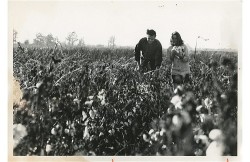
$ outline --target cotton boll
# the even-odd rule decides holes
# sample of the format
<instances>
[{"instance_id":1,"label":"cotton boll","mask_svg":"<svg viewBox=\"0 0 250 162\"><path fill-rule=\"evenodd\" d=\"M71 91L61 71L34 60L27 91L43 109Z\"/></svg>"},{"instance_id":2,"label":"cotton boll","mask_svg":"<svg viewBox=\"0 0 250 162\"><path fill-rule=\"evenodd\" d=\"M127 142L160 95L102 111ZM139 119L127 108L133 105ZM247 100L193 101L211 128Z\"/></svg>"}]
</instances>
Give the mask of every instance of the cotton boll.
<instances>
[{"instance_id":1,"label":"cotton boll","mask_svg":"<svg viewBox=\"0 0 250 162\"><path fill-rule=\"evenodd\" d=\"M221 97L222 99L226 100L227 98L226 94L222 94Z\"/></svg>"},{"instance_id":2,"label":"cotton boll","mask_svg":"<svg viewBox=\"0 0 250 162\"><path fill-rule=\"evenodd\" d=\"M101 89L98 93L98 95L103 95L105 93L105 89Z\"/></svg>"},{"instance_id":3,"label":"cotton boll","mask_svg":"<svg viewBox=\"0 0 250 162\"><path fill-rule=\"evenodd\" d=\"M52 128L51 133L52 135L56 135L57 133L55 129L56 128Z\"/></svg>"},{"instance_id":4,"label":"cotton boll","mask_svg":"<svg viewBox=\"0 0 250 162\"><path fill-rule=\"evenodd\" d=\"M211 130L209 134L209 138L212 140L218 140L222 139L223 135L221 130L217 129L212 129L214 130Z\"/></svg>"},{"instance_id":5,"label":"cotton boll","mask_svg":"<svg viewBox=\"0 0 250 162\"><path fill-rule=\"evenodd\" d=\"M156 152L156 156L163 156L158 152Z\"/></svg>"},{"instance_id":6,"label":"cotton boll","mask_svg":"<svg viewBox=\"0 0 250 162\"><path fill-rule=\"evenodd\" d=\"M197 135L193 138L195 138L195 140L199 141L199 139L202 143L203 144L207 145L208 147L209 143L209 140L207 136L205 135Z\"/></svg>"},{"instance_id":7,"label":"cotton boll","mask_svg":"<svg viewBox=\"0 0 250 162\"><path fill-rule=\"evenodd\" d=\"M13 136L14 144L14 148L18 145L22 138L28 135L26 127L21 124L14 124L13 127Z\"/></svg>"},{"instance_id":8,"label":"cotton boll","mask_svg":"<svg viewBox=\"0 0 250 162\"><path fill-rule=\"evenodd\" d=\"M99 98L102 102L103 98L103 95L98 95L97 98Z\"/></svg>"},{"instance_id":9,"label":"cotton boll","mask_svg":"<svg viewBox=\"0 0 250 162\"><path fill-rule=\"evenodd\" d=\"M73 97L74 96L70 93L67 93L68 98L69 97Z\"/></svg>"},{"instance_id":10,"label":"cotton boll","mask_svg":"<svg viewBox=\"0 0 250 162\"><path fill-rule=\"evenodd\" d=\"M90 136L89 131L87 126L86 125L83 135L83 139L89 139Z\"/></svg>"},{"instance_id":11,"label":"cotton boll","mask_svg":"<svg viewBox=\"0 0 250 162\"><path fill-rule=\"evenodd\" d=\"M165 128L164 130L163 128L160 132L160 136L163 136L166 132Z\"/></svg>"},{"instance_id":12,"label":"cotton boll","mask_svg":"<svg viewBox=\"0 0 250 162\"><path fill-rule=\"evenodd\" d=\"M27 100L23 99L22 99L19 104L19 108L23 108L22 109L27 107Z\"/></svg>"},{"instance_id":13,"label":"cotton boll","mask_svg":"<svg viewBox=\"0 0 250 162\"><path fill-rule=\"evenodd\" d=\"M43 149L41 149L40 154L40 156L44 156L45 154L45 150Z\"/></svg>"},{"instance_id":14,"label":"cotton boll","mask_svg":"<svg viewBox=\"0 0 250 162\"><path fill-rule=\"evenodd\" d=\"M149 142L150 141L145 133L144 135L143 133L143 139L145 142Z\"/></svg>"},{"instance_id":15,"label":"cotton boll","mask_svg":"<svg viewBox=\"0 0 250 162\"><path fill-rule=\"evenodd\" d=\"M92 120L93 119L95 118L95 113L92 109L91 111L90 109L89 114Z\"/></svg>"},{"instance_id":16,"label":"cotton boll","mask_svg":"<svg viewBox=\"0 0 250 162\"><path fill-rule=\"evenodd\" d=\"M82 111L82 115L83 119L82 117L83 122L87 117L87 113L86 115L85 111Z\"/></svg>"},{"instance_id":17,"label":"cotton boll","mask_svg":"<svg viewBox=\"0 0 250 162\"><path fill-rule=\"evenodd\" d=\"M200 105L196 107L196 111L199 112L200 112L203 106L201 105Z\"/></svg>"},{"instance_id":18,"label":"cotton boll","mask_svg":"<svg viewBox=\"0 0 250 162\"><path fill-rule=\"evenodd\" d=\"M33 92L34 94L38 94L38 89L34 89Z\"/></svg>"},{"instance_id":19,"label":"cotton boll","mask_svg":"<svg viewBox=\"0 0 250 162\"><path fill-rule=\"evenodd\" d=\"M158 137L160 136L160 132L158 131L155 133L157 138Z\"/></svg>"},{"instance_id":20,"label":"cotton boll","mask_svg":"<svg viewBox=\"0 0 250 162\"><path fill-rule=\"evenodd\" d=\"M175 110L175 107L171 105L172 106L168 108L167 111L168 114L173 114Z\"/></svg>"},{"instance_id":21,"label":"cotton boll","mask_svg":"<svg viewBox=\"0 0 250 162\"><path fill-rule=\"evenodd\" d=\"M225 147L222 143L217 141L213 141L208 147L206 151L206 156L222 156L225 149Z\"/></svg>"},{"instance_id":22,"label":"cotton boll","mask_svg":"<svg viewBox=\"0 0 250 162\"><path fill-rule=\"evenodd\" d=\"M91 101L86 101L85 104L86 105L90 107L92 106L93 102L93 100L89 100Z\"/></svg>"},{"instance_id":23,"label":"cotton boll","mask_svg":"<svg viewBox=\"0 0 250 162\"><path fill-rule=\"evenodd\" d=\"M46 147L45 151L47 152L45 153L50 153L52 150L52 146L49 144L47 144Z\"/></svg>"},{"instance_id":24,"label":"cotton boll","mask_svg":"<svg viewBox=\"0 0 250 162\"><path fill-rule=\"evenodd\" d=\"M183 86L178 85L177 88L178 89L181 91L185 91L184 90Z\"/></svg>"},{"instance_id":25,"label":"cotton boll","mask_svg":"<svg viewBox=\"0 0 250 162\"><path fill-rule=\"evenodd\" d=\"M93 100L94 96L89 96L87 97L89 100Z\"/></svg>"},{"instance_id":26,"label":"cotton boll","mask_svg":"<svg viewBox=\"0 0 250 162\"><path fill-rule=\"evenodd\" d=\"M178 90L177 88L175 89L174 90L174 94L177 94Z\"/></svg>"},{"instance_id":27,"label":"cotton boll","mask_svg":"<svg viewBox=\"0 0 250 162\"><path fill-rule=\"evenodd\" d=\"M73 136L75 135L75 131L72 129L70 129L69 132L70 136L74 137Z\"/></svg>"},{"instance_id":28,"label":"cotton boll","mask_svg":"<svg viewBox=\"0 0 250 162\"><path fill-rule=\"evenodd\" d=\"M79 104L80 102L80 100L76 98L72 101L75 103Z\"/></svg>"},{"instance_id":29,"label":"cotton boll","mask_svg":"<svg viewBox=\"0 0 250 162\"><path fill-rule=\"evenodd\" d=\"M196 157L197 156L202 156L203 154L203 153L202 149L196 149L194 153Z\"/></svg>"},{"instance_id":30,"label":"cotton boll","mask_svg":"<svg viewBox=\"0 0 250 162\"><path fill-rule=\"evenodd\" d=\"M205 116L207 115L203 114L200 114L200 120L203 124L205 121Z\"/></svg>"},{"instance_id":31,"label":"cotton boll","mask_svg":"<svg viewBox=\"0 0 250 162\"><path fill-rule=\"evenodd\" d=\"M171 103L175 106L177 105L177 103L181 102L181 97L182 96L176 95L171 99Z\"/></svg>"},{"instance_id":32,"label":"cotton boll","mask_svg":"<svg viewBox=\"0 0 250 162\"><path fill-rule=\"evenodd\" d=\"M106 103L104 99L101 101L101 105L106 105Z\"/></svg>"},{"instance_id":33,"label":"cotton boll","mask_svg":"<svg viewBox=\"0 0 250 162\"><path fill-rule=\"evenodd\" d=\"M154 135L153 133L153 140L158 141L159 141L160 137L160 132L158 130L157 133L156 131Z\"/></svg>"},{"instance_id":34,"label":"cotton boll","mask_svg":"<svg viewBox=\"0 0 250 162\"><path fill-rule=\"evenodd\" d=\"M149 135L152 135L154 133L154 129L152 129L149 131Z\"/></svg>"},{"instance_id":35,"label":"cotton boll","mask_svg":"<svg viewBox=\"0 0 250 162\"><path fill-rule=\"evenodd\" d=\"M99 137L103 136L104 134L105 133L101 132L99 133Z\"/></svg>"},{"instance_id":36,"label":"cotton boll","mask_svg":"<svg viewBox=\"0 0 250 162\"><path fill-rule=\"evenodd\" d=\"M71 121L69 120L68 121L67 119L66 124L68 127L71 123Z\"/></svg>"},{"instance_id":37,"label":"cotton boll","mask_svg":"<svg viewBox=\"0 0 250 162\"><path fill-rule=\"evenodd\" d=\"M89 156L96 156L96 153L93 151L89 151Z\"/></svg>"},{"instance_id":38,"label":"cotton boll","mask_svg":"<svg viewBox=\"0 0 250 162\"><path fill-rule=\"evenodd\" d=\"M207 145L208 147L209 143L209 140L207 136L205 135L200 135L199 138L201 139L202 143Z\"/></svg>"},{"instance_id":39,"label":"cotton boll","mask_svg":"<svg viewBox=\"0 0 250 162\"><path fill-rule=\"evenodd\" d=\"M39 81L36 85L36 88L39 89L43 83L43 81Z\"/></svg>"},{"instance_id":40,"label":"cotton boll","mask_svg":"<svg viewBox=\"0 0 250 162\"><path fill-rule=\"evenodd\" d=\"M69 132L69 129L66 129L63 131L67 134L69 134L70 130Z\"/></svg>"},{"instance_id":41,"label":"cotton boll","mask_svg":"<svg viewBox=\"0 0 250 162\"><path fill-rule=\"evenodd\" d=\"M211 100L208 98L207 97L204 101L204 103L206 107L206 108L210 108L212 105L212 100Z\"/></svg>"},{"instance_id":42,"label":"cotton boll","mask_svg":"<svg viewBox=\"0 0 250 162\"><path fill-rule=\"evenodd\" d=\"M178 111L179 108L180 110L183 109L182 102L178 102L175 106L175 107Z\"/></svg>"},{"instance_id":43,"label":"cotton boll","mask_svg":"<svg viewBox=\"0 0 250 162\"><path fill-rule=\"evenodd\" d=\"M57 129L61 128L60 127L60 125L58 124L54 127Z\"/></svg>"},{"instance_id":44,"label":"cotton boll","mask_svg":"<svg viewBox=\"0 0 250 162\"><path fill-rule=\"evenodd\" d=\"M155 133L151 135L151 139L154 141L158 141L158 138L156 134Z\"/></svg>"}]
</instances>

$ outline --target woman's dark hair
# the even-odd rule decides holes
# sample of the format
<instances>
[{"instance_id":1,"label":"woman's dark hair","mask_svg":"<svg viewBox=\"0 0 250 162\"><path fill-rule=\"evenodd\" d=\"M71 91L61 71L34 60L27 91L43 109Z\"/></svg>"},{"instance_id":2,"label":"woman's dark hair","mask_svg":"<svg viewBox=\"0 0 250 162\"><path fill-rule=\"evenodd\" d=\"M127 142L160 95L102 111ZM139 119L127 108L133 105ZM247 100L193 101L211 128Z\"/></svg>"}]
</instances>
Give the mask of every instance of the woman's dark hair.
<instances>
[{"instance_id":1,"label":"woman's dark hair","mask_svg":"<svg viewBox=\"0 0 250 162\"><path fill-rule=\"evenodd\" d=\"M147 29L147 34L151 36L156 36L156 32L152 29L151 30Z\"/></svg>"},{"instance_id":2,"label":"woman's dark hair","mask_svg":"<svg viewBox=\"0 0 250 162\"><path fill-rule=\"evenodd\" d=\"M184 43L180 35L177 31L176 31L172 33L170 41L170 44L173 45L173 39L172 41L174 34L177 38L177 42L176 46L180 46L184 44Z\"/></svg>"}]
</instances>

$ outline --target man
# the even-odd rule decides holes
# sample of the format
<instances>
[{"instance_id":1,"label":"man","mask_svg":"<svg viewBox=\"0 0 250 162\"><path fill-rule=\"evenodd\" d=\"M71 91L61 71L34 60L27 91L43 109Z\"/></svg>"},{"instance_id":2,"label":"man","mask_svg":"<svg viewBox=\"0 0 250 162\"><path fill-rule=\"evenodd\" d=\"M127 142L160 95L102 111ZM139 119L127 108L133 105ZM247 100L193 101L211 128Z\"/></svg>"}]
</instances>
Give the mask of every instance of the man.
<instances>
[{"instance_id":1,"label":"man","mask_svg":"<svg viewBox=\"0 0 250 162\"><path fill-rule=\"evenodd\" d=\"M153 30L147 30L147 37L142 38L136 46L135 49L135 59L138 63L138 66L141 67L143 72L148 72L146 71L158 69L161 65L162 59L162 46L159 40L155 39L156 37L156 32ZM142 55L141 57L141 53L142 51Z\"/></svg>"}]
</instances>

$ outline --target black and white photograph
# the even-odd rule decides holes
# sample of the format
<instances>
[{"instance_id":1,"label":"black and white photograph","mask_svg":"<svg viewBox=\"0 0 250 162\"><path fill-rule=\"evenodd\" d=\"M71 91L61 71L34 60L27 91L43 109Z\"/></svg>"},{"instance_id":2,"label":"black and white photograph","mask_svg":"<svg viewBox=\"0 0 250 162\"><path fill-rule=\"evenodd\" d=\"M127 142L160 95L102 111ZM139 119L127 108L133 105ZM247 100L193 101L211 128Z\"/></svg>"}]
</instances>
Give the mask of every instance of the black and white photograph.
<instances>
[{"instance_id":1,"label":"black and white photograph","mask_svg":"<svg viewBox=\"0 0 250 162\"><path fill-rule=\"evenodd\" d=\"M111 162L128 161L196 161L218 161L229 162L238 160L241 146L242 124L241 84L242 32L242 4L241 0L199 1L175 1L171 0L157 1L108 1L30 1L12 0L8 2L9 65L9 79L12 95L9 99L8 118L10 135L8 140L9 146L10 161L79 161L107 161Z\"/></svg>"}]
</instances>

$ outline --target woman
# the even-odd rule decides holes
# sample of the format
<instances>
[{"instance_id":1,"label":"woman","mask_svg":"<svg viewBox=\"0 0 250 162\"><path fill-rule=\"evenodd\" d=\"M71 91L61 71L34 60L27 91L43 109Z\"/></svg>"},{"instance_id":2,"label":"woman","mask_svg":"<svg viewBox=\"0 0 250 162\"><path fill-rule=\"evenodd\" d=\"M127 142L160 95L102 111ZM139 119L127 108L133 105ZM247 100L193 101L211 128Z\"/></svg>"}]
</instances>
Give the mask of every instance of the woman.
<instances>
[{"instance_id":1,"label":"woman","mask_svg":"<svg viewBox=\"0 0 250 162\"><path fill-rule=\"evenodd\" d=\"M170 56L171 64L172 64L171 71L172 78L174 86L174 89L179 85L186 83L190 81L189 76L190 78L190 76L189 55L187 46L184 44L182 39L179 33L177 32L173 32L175 33L172 33L170 41L171 45L167 50L168 56Z\"/></svg>"}]
</instances>

